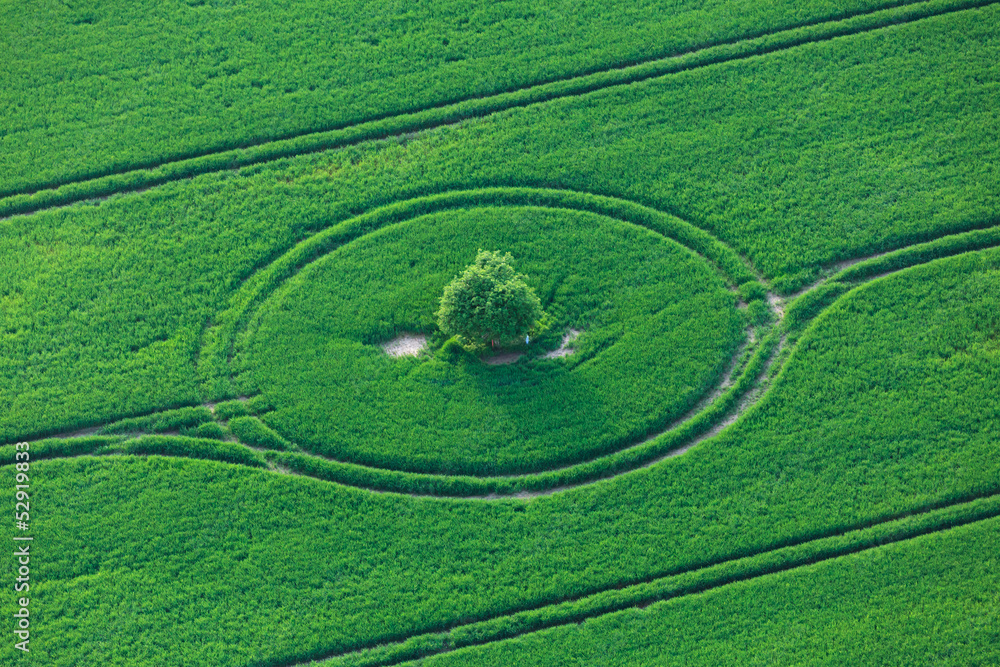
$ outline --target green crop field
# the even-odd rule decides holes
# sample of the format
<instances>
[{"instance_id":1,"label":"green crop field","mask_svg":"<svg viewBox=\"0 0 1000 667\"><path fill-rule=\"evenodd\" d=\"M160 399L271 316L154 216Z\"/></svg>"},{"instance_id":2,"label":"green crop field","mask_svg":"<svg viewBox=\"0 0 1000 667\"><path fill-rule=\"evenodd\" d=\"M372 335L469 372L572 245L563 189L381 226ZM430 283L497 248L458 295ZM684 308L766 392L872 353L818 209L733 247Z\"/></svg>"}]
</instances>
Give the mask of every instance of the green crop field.
<instances>
[{"instance_id":1,"label":"green crop field","mask_svg":"<svg viewBox=\"0 0 1000 667\"><path fill-rule=\"evenodd\" d=\"M5 6L0 38L0 462L5 530L2 665L254 667L436 665L991 665L1000 661L998 554L1000 523L1000 3L990 0L554 3L331 3L210 0L132 4L97 1ZM441 333L435 314L443 288L483 249L508 252L545 311L524 342L475 349Z\"/></svg>"}]
</instances>

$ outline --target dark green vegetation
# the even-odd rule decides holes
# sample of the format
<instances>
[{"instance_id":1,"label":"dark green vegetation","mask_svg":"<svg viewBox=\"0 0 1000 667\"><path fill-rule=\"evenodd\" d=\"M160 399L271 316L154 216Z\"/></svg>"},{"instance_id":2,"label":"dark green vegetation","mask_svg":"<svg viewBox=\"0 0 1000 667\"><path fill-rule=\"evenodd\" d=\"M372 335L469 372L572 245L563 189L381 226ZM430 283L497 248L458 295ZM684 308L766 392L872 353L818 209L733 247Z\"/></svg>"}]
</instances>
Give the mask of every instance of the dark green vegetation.
<instances>
[{"instance_id":1,"label":"dark green vegetation","mask_svg":"<svg viewBox=\"0 0 1000 667\"><path fill-rule=\"evenodd\" d=\"M238 382L245 392L261 392L277 408L262 419L298 446L343 460L402 470L472 474L513 474L579 462L619 448L660 428L685 413L720 379L745 331L733 296L704 260L654 232L591 214L523 208L499 207L446 212L391 226L351 242L302 269L266 303L234 365L245 372ZM510 248L551 317L549 337L535 341L522 361L506 365L488 365L469 353L443 351L434 358L389 357L378 345L405 331L435 332L434 316L441 290L481 246ZM573 355L559 359L541 358L572 327L583 331Z\"/></svg>"},{"instance_id":2,"label":"dark green vegetation","mask_svg":"<svg viewBox=\"0 0 1000 667\"><path fill-rule=\"evenodd\" d=\"M679 0L666 11L660 3L644 0L624 7L609 0L586 4L563 2L542 5L526 0L454 3L443 0L397 6L368 0L334 5L298 0L292 3L257 0L247 3L207 0L126 3L98 0L83 5L53 4L11 7L0 18L0 43L6 56L0 96L0 196L273 139L315 132L372 119L676 54L709 45L902 3L885 0L751 2L730 0L708 7L690 0Z\"/></svg>"},{"instance_id":3,"label":"dark green vegetation","mask_svg":"<svg viewBox=\"0 0 1000 667\"><path fill-rule=\"evenodd\" d=\"M510 253L480 250L471 264L445 286L435 317L442 334L459 337L466 347L473 350L489 344L494 347L499 343L505 345L516 344L523 337L539 328L543 314L541 303L534 291L525 281L526 276L516 273Z\"/></svg>"},{"instance_id":4,"label":"dark green vegetation","mask_svg":"<svg viewBox=\"0 0 1000 667\"><path fill-rule=\"evenodd\" d=\"M1000 252L996 240L1000 10L991 6L876 29L863 18L795 33L804 44L740 42L731 51L758 56L697 62L689 71L518 108L423 133L209 175L107 200L0 222L0 436L4 442L136 418L149 430L219 399L213 421L173 425L214 437L103 435L32 443L35 636L29 661L41 665L289 665L367 648L373 653L339 658L334 664L381 664L650 605L544 635L585 659L591 642L612 642L623 661L667 660L664 634L690 636L688 663L745 659L761 641L775 660L816 661L815 646L837 646L849 665L880 660L890 650L967 665L996 645L995 520L1000 482L1000 321ZM276 303L307 292L291 288L344 248L476 208L514 209L550 207L556 220L613 217L675 239L707 258L750 303L748 319L767 315L753 272L727 244L743 255L771 286L788 292L826 273L834 280L794 305L776 331L793 334L761 398L736 421L681 456L650 465L647 444L587 463L601 474L557 479L586 485L527 500L444 499L378 493L278 472L287 467L326 476L339 464L292 451L257 451L216 437L276 418L279 396L237 401L228 358L241 332L257 333ZM520 482L398 474L399 488L425 493L516 491ZM890 14L906 19L963 5L938 0ZM925 242L840 271L833 262ZM346 481L378 488L379 471L355 466ZM704 435L726 416L684 422ZM497 644L476 654L488 663L515 645ZM769 619L783 613L798 623L783 635ZM540 640L525 636L521 642L525 662ZM855 288L860 279L919 264ZM914 537L962 523L970 525L939 536ZM870 609L882 629L856 623ZM470 653L440 659L476 664ZM892 540L896 546L844 556ZM2 598L0 613L10 618L12 599ZM108 141L108 154L133 159ZM8 646L0 663L17 664Z\"/></svg>"}]
</instances>

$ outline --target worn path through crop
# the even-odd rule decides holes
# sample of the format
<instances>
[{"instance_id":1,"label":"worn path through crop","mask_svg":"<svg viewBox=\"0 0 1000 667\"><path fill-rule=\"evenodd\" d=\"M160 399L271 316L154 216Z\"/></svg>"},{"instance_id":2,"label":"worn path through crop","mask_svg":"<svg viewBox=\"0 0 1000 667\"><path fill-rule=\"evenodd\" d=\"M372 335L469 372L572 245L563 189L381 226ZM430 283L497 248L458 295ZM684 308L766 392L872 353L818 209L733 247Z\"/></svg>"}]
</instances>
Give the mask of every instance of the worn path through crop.
<instances>
[{"instance_id":1,"label":"worn path through crop","mask_svg":"<svg viewBox=\"0 0 1000 667\"><path fill-rule=\"evenodd\" d=\"M1000 491L993 490L978 497L952 500L860 525L831 531L827 534L802 540L740 558L733 558L647 578L640 581L604 587L583 595L489 617L368 644L353 651L338 653L302 662L287 663L287 667L321 664L330 667L389 667L464 648L489 644L630 609L641 609L651 604L704 593L722 587L808 566L994 518L1000 516Z\"/></svg>"},{"instance_id":2,"label":"worn path through crop","mask_svg":"<svg viewBox=\"0 0 1000 667\"><path fill-rule=\"evenodd\" d=\"M337 466L312 475L317 478L379 492L389 492L415 496L455 497L486 500L529 499L620 476L682 454L716 435L753 408L781 378L781 370L795 355L800 336L788 337L784 302L772 295L771 300L778 315L769 335L776 344L764 354L757 350L757 365L748 373L745 365L737 382L743 385L734 393L732 376L742 353L737 353L722 382L704 398L697 408L659 435L590 462L553 471L500 478L452 477L445 475L418 475L342 462L303 452L266 452L269 467L274 471L310 474L308 463ZM899 272L931 261L1000 246L1000 225L989 228L943 236L933 241L917 244L888 253L879 253L834 267L842 270L814 284L810 290L797 295L791 307L807 299L826 284L844 281L844 291L796 325L800 330L855 288L872 281L886 279ZM732 391L724 409L716 410L702 430L690 432L676 444L652 455L632 456L674 432L681 432L719 403L720 396ZM78 439L98 434L102 426L94 425L83 430L31 440ZM90 451L73 454L121 454L115 447L100 442ZM626 463L618 466L607 466L616 456ZM455 479L469 483L455 490ZM244 446L249 451L265 451ZM130 441L122 436L122 444Z\"/></svg>"},{"instance_id":3,"label":"worn path through crop","mask_svg":"<svg viewBox=\"0 0 1000 667\"><path fill-rule=\"evenodd\" d=\"M630 84L718 64L771 54L799 46L872 31L952 13L972 10L996 4L999 0L905 0L888 7L873 9L826 21L808 22L789 28L737 40L726 41L685 53L668 55L641 62L615 65L606 69L482 97L466 98L404 113L391 115L343 127L334 127L259 143L248 143L241 147L215 150L173 161L151 162L137 169L122 170L107 176L78 179L37 189L10 193L0 200L0 219L108 196L140 191L154 186L203 174L261 164L280 159L379 140L408 137L415 133L505 111Z\"/></svg>"}]
</instances>

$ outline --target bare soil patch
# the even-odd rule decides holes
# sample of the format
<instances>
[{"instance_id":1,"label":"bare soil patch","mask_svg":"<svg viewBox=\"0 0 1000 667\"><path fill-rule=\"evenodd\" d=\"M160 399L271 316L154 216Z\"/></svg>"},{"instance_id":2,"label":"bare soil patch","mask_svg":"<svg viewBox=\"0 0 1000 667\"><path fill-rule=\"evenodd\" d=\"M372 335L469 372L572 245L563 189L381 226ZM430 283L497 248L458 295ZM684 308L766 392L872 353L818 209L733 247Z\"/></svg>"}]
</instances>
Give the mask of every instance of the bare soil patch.
<instances>
[{"instance_id":1,"label":"bare soil patch","mask_svg":"<svg viewBox=\"0 0 1000 667\"><path fill-rule=\"evenodd\" d=\"M546 359L565 357L572 354L575 350L569 345L578 338L582 331L574 329L570 329L564 335L560 347L544 354L540 357ZM511 352L503 352L487 356L481 358L483 362L489 365L504 365L513 363L520 359L525 353L512 350Z\"/></svg>"},{"instance_id":2,"label":"bare soil patch","mask_svg":"<svg viewBox=\"0 0 1000 667\"><path fill-rule=\"evenodd\" d=\"M545 354L542 358L557 358L567 356L573 353L573 349L568 345L578 338L582 331L574 329L569 329L564 335L560 347Z\"/></svg>"},{"instance_id":3,"label":"bare soil patch","mask_svg":"<svg viewBox=\"0 0 1000 667\"><path fill-rule=\"evenodd\" d=\"M482 358L483 362L489 365L504 365L514 363L523 356L523 352L504 352L490 356Z\"/></svg>"},{"instance_id":4,"label":"bare soil patch","mask_svg":"<svg viewBox=\"0 0 1000 667\"><path fill-rule=\"evenodd\" d=\"M412 356L417 356L422 351L428 349L427 336L420 334L411 334L405 333L381 345L382 349L389 355L393 357Z\"/></svg>"}]
</instances>

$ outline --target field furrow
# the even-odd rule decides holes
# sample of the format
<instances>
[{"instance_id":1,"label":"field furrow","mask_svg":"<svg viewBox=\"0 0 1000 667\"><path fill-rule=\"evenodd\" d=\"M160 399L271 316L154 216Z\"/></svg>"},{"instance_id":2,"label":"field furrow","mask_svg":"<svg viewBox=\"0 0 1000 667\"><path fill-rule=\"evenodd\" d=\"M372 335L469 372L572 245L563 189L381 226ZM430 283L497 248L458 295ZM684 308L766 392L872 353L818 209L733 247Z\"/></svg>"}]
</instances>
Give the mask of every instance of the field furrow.
<instances>
[{"instance_id":1,"label":"field furrow","mask_svg":"<svg viewBox=\"0 0 1000 667\"><path fill-rule=\"evenodd\" d=\"M32 189L0 191L0 219L128 192L141 192L155 186L204 174L262 164L289 157L357 145L366 142L408 137L416 133L504 111L577 96L723 63L774 53L804 45L867 32L924 19L993 5L998 0L917 0L896 5L888 9L879 7L826 21L809 21L800 25L744 39L727 41L688 52L555 80L493 95L471 97L344 126L310 131L241 145L205 149L172 159L110 169L106 174L81 175L72 180L53 181Z\"/></svg>"}]
</instances>

